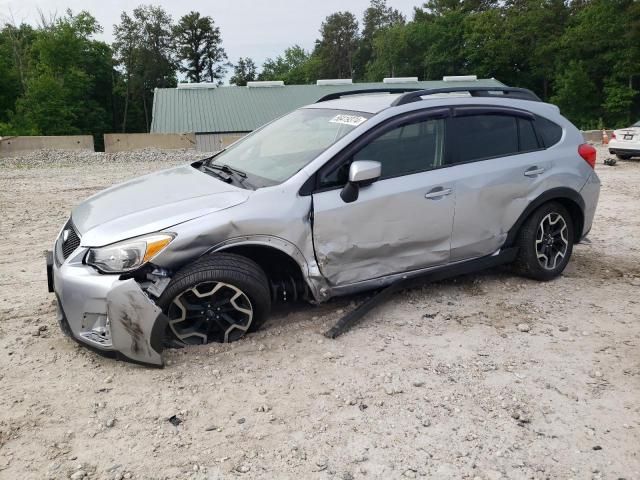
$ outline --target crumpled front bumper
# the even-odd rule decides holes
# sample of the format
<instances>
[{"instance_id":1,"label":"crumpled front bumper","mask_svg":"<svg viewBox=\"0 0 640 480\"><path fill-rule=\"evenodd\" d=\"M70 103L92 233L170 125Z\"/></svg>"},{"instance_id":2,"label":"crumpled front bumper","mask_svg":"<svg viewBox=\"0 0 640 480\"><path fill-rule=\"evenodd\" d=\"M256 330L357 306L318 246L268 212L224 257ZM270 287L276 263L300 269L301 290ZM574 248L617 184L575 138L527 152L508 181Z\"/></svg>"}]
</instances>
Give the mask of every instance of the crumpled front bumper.
<instances>
[{"instance_id":1,"label":"crumpled front bumper","mask_svg":"<svg viewBox=\"0 0 640 480\"><path fill-rule=\"evenodd\" d=\"M168 320L161 310L143 291L134 279L121 280L119 275L111 275L101 274L91 267L81 263L87 250L80 248L65 261L61 263L54 258L55 254L47 254L47 270L49 283L56 295L58 303L58 317L62 330L80 343L100 352L114 354L117 358L155 367L162 367L164 364L162 356L164 335Z\"/></svg>"}]
</instances>

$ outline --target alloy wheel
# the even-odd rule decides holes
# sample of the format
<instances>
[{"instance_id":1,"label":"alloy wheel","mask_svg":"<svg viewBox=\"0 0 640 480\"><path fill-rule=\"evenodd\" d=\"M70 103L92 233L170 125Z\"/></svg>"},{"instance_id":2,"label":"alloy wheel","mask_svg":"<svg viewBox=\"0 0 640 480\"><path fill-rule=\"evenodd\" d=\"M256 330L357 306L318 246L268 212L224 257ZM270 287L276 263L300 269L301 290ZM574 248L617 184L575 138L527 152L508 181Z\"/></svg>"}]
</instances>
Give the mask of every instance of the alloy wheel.
<instances>
[{"instance_id":1,"label":"alloy wheel","mask_svg":"<svg viewBox=\"0 0 640 480\"><path fill-rule=\"evenodd\" d=\"M170 329L177 339L187 344L203 344L211 342L227 343L238 339L247 332L251 325L254 314L251 302L246 294L234 285L222 282L211 281L198 284L184 291L175 297L169 306L167 313Z\"/></svg>"},{"instance_id":2,"label":"alloy wheel","mask_svg":"<svg viewBox=\"0 0 640 480\"><path fill-rule=\"evenodd\" d=\"M568 231L567 223L561 214L552 212L546 215L539 224L536 235L536 251L538 261L542 267L548 270L554 270L565 257L569 248Z\"/></svg>"}]
</instances>

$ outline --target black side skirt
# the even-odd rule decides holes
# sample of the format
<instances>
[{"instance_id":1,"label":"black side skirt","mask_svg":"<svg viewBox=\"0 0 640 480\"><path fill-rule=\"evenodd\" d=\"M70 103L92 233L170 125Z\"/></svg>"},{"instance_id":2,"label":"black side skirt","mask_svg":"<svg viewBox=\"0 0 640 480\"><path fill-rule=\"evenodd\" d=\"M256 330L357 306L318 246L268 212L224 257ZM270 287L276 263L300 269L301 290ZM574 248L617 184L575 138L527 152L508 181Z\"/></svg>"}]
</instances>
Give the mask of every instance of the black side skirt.
<instances>
[{"instance_id":1,"label":"black side skirt","mask_svg":"<svg viewBox=\"0 0 640 480\"><path fill-rule=\"evenodd\" d=\"M381 290L375 295L344 316L330 329L324 333L325 337L334 339L348 330L360 321L368 312L388 299L391 295L399 290L423 285L428 283L471 273L515 261L518 249L515 247L503 249L498 255L488 256L462 263L443 267L415 277L400 279Z\"/></svg>"}]
</instances>

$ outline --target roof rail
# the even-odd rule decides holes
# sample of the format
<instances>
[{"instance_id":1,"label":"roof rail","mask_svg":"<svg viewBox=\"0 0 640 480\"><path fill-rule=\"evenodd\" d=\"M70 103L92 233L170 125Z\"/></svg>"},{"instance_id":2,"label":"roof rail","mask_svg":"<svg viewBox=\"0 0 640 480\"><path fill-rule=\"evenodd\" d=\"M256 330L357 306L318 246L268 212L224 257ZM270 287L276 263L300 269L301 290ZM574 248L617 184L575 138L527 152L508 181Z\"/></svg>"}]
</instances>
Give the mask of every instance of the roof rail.
<instances>
[{"instance_id":1,"label":"roof rail","mask_svg":"<svg viewBox=\"0 0 640 480\"><path fill-rule=\"evenodd\" d=\"M491 86L472 86L468 87L462 86L457 87L449 87L409 91L392 102L391 106L398 106L421 100L423 96L460 92L467 92L473 97L497 97L526 100L539 102L543 101L537 95L528 89L511 87Z\"/></svg>"},{"instance_id":2,"label":"roof rail","mask_svg":"<svg viewBox=\"0 0 640 480\"><path fill-rule=\"evenodd\" d=\"M345 96L356 95L368 94L373 93L400 93L415 92L424 91L417 88L396 88L391 87L387 88L379 88L365 89L337 92L326 95L322 97L314 103L319 103L327 101L332 100L338 99Z\"/></svg>"}]
</instances>

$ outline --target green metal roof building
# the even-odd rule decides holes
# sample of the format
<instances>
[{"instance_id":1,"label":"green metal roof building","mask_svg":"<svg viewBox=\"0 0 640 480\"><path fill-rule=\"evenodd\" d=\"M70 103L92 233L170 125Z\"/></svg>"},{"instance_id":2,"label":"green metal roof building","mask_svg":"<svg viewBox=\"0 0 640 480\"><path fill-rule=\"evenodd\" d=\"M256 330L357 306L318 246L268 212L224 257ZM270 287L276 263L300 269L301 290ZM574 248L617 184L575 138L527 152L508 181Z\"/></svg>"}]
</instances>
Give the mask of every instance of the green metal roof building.
<instances>
[{"instance_id":1,"label":"green metal roof building","mask_svg":"<svg viewBox=\"0 0 640 480\"><path fill-rule=\"evenodd\" d=\"M347 83L343 80L319 80L317 85L285 85L281 82L250 82L248 87L227 86L219 87L201 84L181 84L176 88L155 90L151 133L195 133L199 151L215 151L264 124L302 106L316 102L322 97L331 93L361 89L386 88L417 88L424 89L451 86L502 86L502 83L494 79L475 80L469 77L453 77L452 79L439 81L417 81L417 79L385 79L385 83Z\"/></svg>"}]
</instances>

